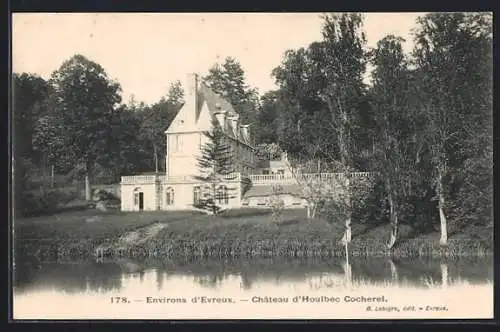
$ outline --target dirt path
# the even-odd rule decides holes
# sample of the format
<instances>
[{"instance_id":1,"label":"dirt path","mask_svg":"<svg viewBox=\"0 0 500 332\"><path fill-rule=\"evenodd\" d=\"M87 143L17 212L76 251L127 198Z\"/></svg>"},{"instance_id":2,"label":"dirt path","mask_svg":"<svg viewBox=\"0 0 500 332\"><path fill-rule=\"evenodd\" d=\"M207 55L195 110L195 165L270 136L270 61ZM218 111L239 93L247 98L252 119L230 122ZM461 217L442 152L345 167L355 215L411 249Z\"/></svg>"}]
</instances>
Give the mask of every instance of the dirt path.
<instances>
[{"instance_id":1,"label":"dirt path","mask_svg":"<svg viewBox=\"0 0 500 332\"><path fill-rule=\"evenodd\" d=\"M143 227L127 233L121 236L115 244L122 245L141 244L156 236L159 231L167 226L167 224L161 223L156 223L149 226Z\"/></svg>"},{"instance_id":2,"label":"dirt path","mask_svg":"<svg viewBox=\"0 0 500 332\"><path fill-rule=\"evenodd\" d=\"M106 252L121 250L133 245L141 244L149 240L157 235L160 230L168 226L168 224L164 223L154 223L154 224L136 229L137 230L130 231L119 237L117 240L110 243L102 244L97 247L95 254L98 256L102 255Z\"/></svg>"}]
</instances>

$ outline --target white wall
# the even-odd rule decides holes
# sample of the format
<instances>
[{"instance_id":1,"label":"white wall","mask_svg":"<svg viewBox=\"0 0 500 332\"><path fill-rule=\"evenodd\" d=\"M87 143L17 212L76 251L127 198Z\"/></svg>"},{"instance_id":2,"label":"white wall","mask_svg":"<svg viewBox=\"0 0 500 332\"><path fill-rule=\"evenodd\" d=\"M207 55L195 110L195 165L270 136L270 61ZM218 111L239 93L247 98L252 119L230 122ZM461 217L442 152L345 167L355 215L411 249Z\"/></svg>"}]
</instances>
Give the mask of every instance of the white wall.
<instances>
[{"instance_id":1,"label":"white wall","mask_svg":"<svg viewBox=\"0 0 500 332\"><path fill-rule=\"evenodd\" d=\"M204 145L204 135L199 132L195 132L191 133L168 134L168 146L168 152L167 156L168 168L167 173L169 177L194 175L199 173L197 158L201 153L200 150L200 143Z\"/></svg>"},{"instance_id":2,"label":"white wall","mask_svg":"<svg viewBox=\"0 0 500 332\"><path fill-rule=\"evenodd\" d=\"M208 142L208 138L201 132L194 132L190 133L185 133L167 134L167 140L168 151L167 158L167 175L172 177L179 176L186 176L199 174L198 160L197 159L201 154L202 147ZM233 140L230 143L233 154L235 171L242 171L242 167L252 169L255 167L254 162L255 160L253 152L250 147Z\"/></svg>"},{"instance_id":3,"label":"white wall","mask_svg":"<svg viewBox=\"0 0 500 332\"><path fill-rule=\"evenodd\" d=\"M162 197L162 210L178 210L193 209L194 189L197 185L201 187L208 185L205 183L173 183L169 184L163 184ZM228 187L229 202L228 207L233 208L240 207L241 203L241 184L235 181L231 181L225 185ZM174 204L170 206L166 205L166 192L168 188L174 188Z\"/></svg>"},{"instance_id":4,"label":"white wall","mask_svg":"<svg viewBox=\"0 0 500 332\"><path fill-rule=\"evenodd\" d=\"M188 210L193 209L194 189L197 185L201 187L208 185L205 183L199 183L192 182L188 183L159 183L160 195L160 209L165 211L172 210ZM154 184L139 185L121 184L121 211L139 211L139 206L134 204L134 195L136 188L144 193L144 211L156 211L156 188ZM229 202L227 206L230 208L239 208L241 205L241 183L238 181L229 181L225 184L228 188ZM172 205L167 205L167 197L166 193L168 189L173 189L174 201Z\"/></svg>"},{"instance_id":5,"label":"white wall","mask_svg":"<svg viewBox=\"0 0 500 332\"><path fill-rule=\"evenodd\" d=\"M156 211L155 196L155 184L142 184L138 185L130 184L121 184L121 211L139 211L139 206L134 204L134 193L136 188L137 188L144 193L144 211Z\"/></svg>"},{"instance_id":6,"label":"white wall","mask_svg":"<svg viewBox=\"0 0 500 332\"><path fill-rule=\"evenodd\" d=\"M265 208L269 208L269 196L259 196L257 197L250 197L242 199L242 207L252 207ZM283 200L285 208L290 208L305 207L307 204L306 200L289 194L283 194L279 196Z\"/></svg>"}]
</instances>

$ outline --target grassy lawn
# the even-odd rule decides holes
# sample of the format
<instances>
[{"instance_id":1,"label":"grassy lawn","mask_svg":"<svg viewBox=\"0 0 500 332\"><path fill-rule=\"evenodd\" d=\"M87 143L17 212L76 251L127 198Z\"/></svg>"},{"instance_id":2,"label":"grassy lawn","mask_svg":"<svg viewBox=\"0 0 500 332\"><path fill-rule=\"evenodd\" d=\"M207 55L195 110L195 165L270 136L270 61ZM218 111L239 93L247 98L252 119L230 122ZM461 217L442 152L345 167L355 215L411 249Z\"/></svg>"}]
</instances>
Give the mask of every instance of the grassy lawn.
<instances>
[{"instance_id":1,"label":"grassy lawn","mask_svg":"<svg viewBox=\"0 0 500 332\"><path fill-rule=\"evenodd\" d=\"M168 223L201 217L195 213L186 211L176 211L170 212L160 211L144 212L140 213L115 211L101 212L97 210L84 210L78 211L68 212L47 216L18 219L14 221L14 226L15 238L19 240L26 239L46 239L50 240L79 239L91 239L96 240L112 238L120 235L125 232L157 222Z\"/></svg>"},{"instance_id":2,"label":"grassy lawn","mask_svg":"<svg viewBox=\"0 0 500 332\"><path fill-rule=\"evenodd\" d=\"M264 256L307 257L340 256L345 255L345 247L338 242L343 235L343 225L332 225L320 219L306 220L304 210L295 211L285 211L283 222L279 223L273 222L270 215L259 210L260 216L243 216L243 211L234 211L234 215L223 216L191 223L187 226L180 223L173 223L160 231L156 238L143 245L143 251L150 255L159 255L195 257ZM492 252L492 232L481 228L470 227L449 239L449 243L446 247L439 246L439 234L435 232L416 236L408 225L400 225L400 240L392 250L388 251L385 246L389 236L389 225L353 224L353 240L349 246L350 255L364 257L384 256L407 257L451 257L484 256Z\"/></svg>"},{"instance_id":3,"label":"grassy lawn","mask_svg":"<svg viewBox=\"0 0 500 332\"><path fill-rule=\"evenodd\" d=\"M82 210L76 211L59 213L54 215L19 219L15 220L13 224L14 232L14 251L19 257L36 253L43 259L55 259L61 255L73 258L80 258L91 255L95 246L124 234L130 231L150 225L158 222L167 223L182 221L199 217L195 213L186 211L164 212L159 211L138 213L114 211L102 212L95 210Z\"/></svg>"},{"instance_id":4,"label":"grassy lawn","mask_svg":"<svg viewBox=\"0 0 500 332\"><path fill-rule=\"evenodd\" d=\"M139 244L131 243L127 252L135 256L158 257L168 256L199 257L279 256L294 257L308 257L341 256L345 255L345 248L338 243L343 234L343 225L331 225L321 219L307 220L305 209L284 210L282 222L273 222L270 210L264 210L247 208L227 211L221 216L207 216L197 212L188 211L128 212L100 212L92 210L61 213L56 215L15 220L14 227L17 248L26 253L35 252L39 249L46 252L82 256L92 254L95 246L105 242L109 242L129 232L157 223L167 224L158 233ZM448 246L444 247L438 245L439 236L437 232L415 236L409 226L400 225L400 240L392 251L388 251L385 247L389 232L388 225L353 224L353 226L353 240L349 247L350 254L354 256L385 256L389 255L401 257L419 256L446 257L483 256L492 251L492 230L470 227L451 237Z\"/></svg>"}]
</instances>

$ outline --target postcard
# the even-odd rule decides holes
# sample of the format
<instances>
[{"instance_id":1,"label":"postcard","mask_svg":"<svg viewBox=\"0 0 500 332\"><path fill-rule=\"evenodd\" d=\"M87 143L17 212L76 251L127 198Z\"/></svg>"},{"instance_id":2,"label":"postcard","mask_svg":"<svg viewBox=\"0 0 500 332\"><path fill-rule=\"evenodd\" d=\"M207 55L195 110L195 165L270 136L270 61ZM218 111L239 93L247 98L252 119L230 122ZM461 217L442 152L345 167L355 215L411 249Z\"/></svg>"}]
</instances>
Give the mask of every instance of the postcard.
<instances>
[{"instance_id":1,"label":"postcard","mask_svg":"<svg viewBox=\"0 0 500 332\"><path fill-rule=\"evenodd\" d=\"M344 12L340 13L13 13L12 18L12 199L14 203L12 227L13 319L153 319L157 320L204 319L493 319L493 258L492 13L380 13Z\"/></svg>"}]
</instances>

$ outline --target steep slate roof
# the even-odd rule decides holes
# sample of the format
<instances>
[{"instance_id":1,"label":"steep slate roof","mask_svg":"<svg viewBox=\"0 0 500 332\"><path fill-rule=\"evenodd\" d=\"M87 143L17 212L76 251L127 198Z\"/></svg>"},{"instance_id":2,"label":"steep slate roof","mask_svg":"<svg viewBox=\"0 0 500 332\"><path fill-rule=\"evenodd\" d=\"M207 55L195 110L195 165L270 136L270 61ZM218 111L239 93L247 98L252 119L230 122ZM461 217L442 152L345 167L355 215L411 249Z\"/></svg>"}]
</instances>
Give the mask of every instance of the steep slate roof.
<instances>
[{"instance_id":1,"label":"steep slate roof","mask_svg":"<svg viewBox=\"0 0 500 332\"><path fill-rule=\"evenodd\" d=\"M227 110L227 114L228 116L237 114L232 105L224 98L216 93L209 87L204 83L200 81L197 98L198 102L196 113L196 120L197 122L204 102L206 102L211 115L214 115L217 110L217 106L220 106L223 110Z\"/></svg>"},{"instance_id":2,"label":"steep slate roof","mask_svg":"<svg viewBox=\"0 0 500 332\"><path fill-rule=\"evenodd\" d=\"M226 121L222 125L224 131L229 137L246 144L252 146L247 130L243 130L240 126L244 125L238 121L238 127L234 128L232 117L239 117L234 108L229 101L215 92L201 80L196 83L196 105L193 106L191 97L180 109L166 131L168 133L204 130L208 129L210 125L210 121L216 119L216 114L220 111L225 111Z\"/></svg>"},{"instance_id":3,"label":"steep slate roof","mask_svg":"<svg viewBox=\"0 0 500 332\"><path fill-rule=\"evenodd\" d=\"M255 185L246 193L245 193L244 197L259 197L272 195L273 193L272 185ZM295 184L290 184L292 185L282 185L282 190L281 194L288 194L299 197L302 197L302 192L301 194L300 186Z\"/></svg>"},{"instance_id":4,"label":"steep slate roof","mask_svg":"<svg viewBox=\"0 0 500 332\"><path fill-rule=\"evenodd\" d=\"M209 111L212 118L215 117L215 113L219 110L219 106L221 109L226 111L226 116L227 120L224 126L225 133L229 136L236 139L239 139L248 144L251 143L244 137L242 129L238 126L238 128L234 128L232 121L227 118L233 116L238 115L231 103L226 100L226 99L215 92L203 82L200 82L198 90L197 98L196 117L195 119L197 123L204 103L206 103Z\"/></svg>"}]
</instances>

